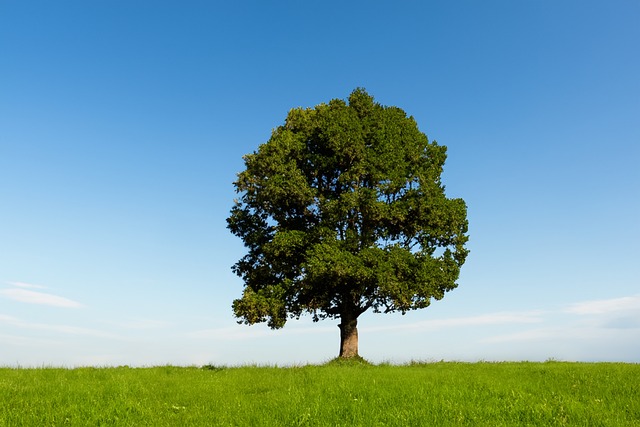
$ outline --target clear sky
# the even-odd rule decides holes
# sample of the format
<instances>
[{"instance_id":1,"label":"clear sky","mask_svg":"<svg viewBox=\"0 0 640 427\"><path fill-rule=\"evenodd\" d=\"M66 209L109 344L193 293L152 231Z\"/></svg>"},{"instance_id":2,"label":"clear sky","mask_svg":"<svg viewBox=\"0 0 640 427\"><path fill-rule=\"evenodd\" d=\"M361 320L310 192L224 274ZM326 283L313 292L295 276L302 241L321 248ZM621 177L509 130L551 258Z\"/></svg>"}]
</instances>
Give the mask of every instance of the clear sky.
<instances>
[{"instance_id":1,"label":"clear sky","mask_svg":"<svg viewBox=\"0 0 640 427\"><path fill-rule=\"evenodd\" d=\"M240 240L228 233L225 221L235 197L232 182L243 167L242 156L265 142L293 106L311 107L334 98L346 98L355 87L363 87L382 104L399 106L415 118L423 132L449 149L443 179L449 197L462 197L468 203L471 251L456 289L428 308L403 315L364 314L359 321L361 355L375 362L421 360L558 360L640 362L640 58L640 3L636 0L588 1L581 0L397 1L88 1L0 0L0 365L39 366L197 364L267 364L320 363L338 355L338 321L312 322L307 318L272 332L265 325L237 326L230 305L242 292L242 282L229 269L245 252Z\"/></svg>"}]
</instances>

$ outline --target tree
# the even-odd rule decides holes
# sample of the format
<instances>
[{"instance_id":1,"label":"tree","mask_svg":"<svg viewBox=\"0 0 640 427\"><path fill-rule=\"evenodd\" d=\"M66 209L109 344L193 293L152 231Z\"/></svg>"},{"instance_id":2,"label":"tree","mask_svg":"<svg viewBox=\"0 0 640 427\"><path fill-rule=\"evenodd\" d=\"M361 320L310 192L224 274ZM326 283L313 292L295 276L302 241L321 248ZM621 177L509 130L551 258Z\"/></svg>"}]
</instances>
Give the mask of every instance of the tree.
<instances>
[{"instance_id":1,"label":"tree","mask_svg":"<svg viewBox=\"0 0 640 427\"><path fill-rule=\"evenodd\" d=\"M233 301L233 310L240 323L251 324L266 322L273 329L283 327L287 320L309 312L315 321L328 318L340 320L340 358L358 357L357 319L367 309L379 313L401 312L428 307L432 299L439 300L457 285L460 269L468 255L466 205L462 199L447 199L441 179L447 149L420 132L414 119L399 108L379 105L364 89L355 89L346 102L339 99L307 109L297 108L290 111L284 124L273 130L270 139L255 152L244 156L246 170L240 173L234 185L239 195L227 220L230 231L242 239L249 252L233 266L233 271L245 281L242 297Z\"/></svg>"}]
</instances>

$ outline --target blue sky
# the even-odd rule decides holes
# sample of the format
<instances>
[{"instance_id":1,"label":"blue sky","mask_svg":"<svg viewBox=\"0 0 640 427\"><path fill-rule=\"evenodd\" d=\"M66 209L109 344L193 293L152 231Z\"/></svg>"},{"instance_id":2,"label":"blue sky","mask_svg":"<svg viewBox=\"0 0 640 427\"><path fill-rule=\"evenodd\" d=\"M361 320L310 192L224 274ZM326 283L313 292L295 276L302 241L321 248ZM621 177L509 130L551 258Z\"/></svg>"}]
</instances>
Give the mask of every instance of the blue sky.
<instances>
[{"instance_id":1,"label":"blue sky","mask_svg":"<svg viewBox=\"0 0 640 427\"><path fill-rule=\"evenodd\" d=\"M640 362L640 200L640 57L638 53L640 5L636 0L594 1L539 1L365 2L49 1L9 0L0 3L0 365L37 366L284 363L320 363L338 355L338 322L292 321L282 330L236 325L229 305L241 294L242 283L229 268L244 252L241 242L227 231L225 221L235 197L232 182L243 167L241 156L264 144L292 107L310 107L364 87L382 104L399 106L415 117L423 133L449 148L443 179L449 196L465 198L469 211L471 251L457 288L427 309L403 315L363 315L359 322L361 355L373 361L445 360L595 360Z\"/></svg>"}]
</instances>

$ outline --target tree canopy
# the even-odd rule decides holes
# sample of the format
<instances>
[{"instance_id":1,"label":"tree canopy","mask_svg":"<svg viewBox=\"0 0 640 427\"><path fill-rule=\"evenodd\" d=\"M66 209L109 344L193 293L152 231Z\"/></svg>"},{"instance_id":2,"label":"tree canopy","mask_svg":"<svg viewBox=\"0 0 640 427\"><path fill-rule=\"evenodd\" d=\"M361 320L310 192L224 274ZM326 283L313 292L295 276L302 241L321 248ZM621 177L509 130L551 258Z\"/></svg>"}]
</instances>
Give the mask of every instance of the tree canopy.
<instances>
[{"instance_id":1,"label":"tree canopy","mask_svg":"<svg viewBox=\"0 0 640 427\"><path fill-rule=\"evenodd\" d=\"M385 313L406 311L428 307L432 299L438 300L457 286L460 269L468 253L466 247L468 226L465 202L459 198L447 198L441 176L446 157L446 147L428 139L419 129L415 120L400 108L380 105L363 89L355 89L347 100L335 99L312 108L295 108L289 112L283 125L273 130L270 139L244 158L246 169L239 174L234 184L239 196L227 221L229 230L244 241L248 253L233 266L233 271L244 280L243 296L233 302L234 315L247 324L265 322L272 328L282 328L288 319L309 313L315 321L328 318L340 319L341 340L340 355L346 357L357 356L357 318L367 310Z\"/></svg>"}]
</instances>

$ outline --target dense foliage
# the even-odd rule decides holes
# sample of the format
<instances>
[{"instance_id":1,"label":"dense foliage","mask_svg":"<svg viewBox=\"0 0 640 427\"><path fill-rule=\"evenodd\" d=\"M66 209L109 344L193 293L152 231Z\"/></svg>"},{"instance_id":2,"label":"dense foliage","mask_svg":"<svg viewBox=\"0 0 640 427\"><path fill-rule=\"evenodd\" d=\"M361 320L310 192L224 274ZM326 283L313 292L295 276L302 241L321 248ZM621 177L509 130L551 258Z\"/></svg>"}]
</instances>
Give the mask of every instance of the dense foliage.
<instances>
[{"instance_id":1,"label":"dense foliage","mask_svg":"<svg viewBox=\"0 0 640 427\"><path fill-rule=\"evenodd\" d=\"M234 184L239 195L228 219L228 228L245 242L248 252L233 268L245 282L243 297L233 302L234 314L248 324L266 322L273 328L283 327L288 318L310 313L315 320L340 317L343 341L355 338L357 355L356 318L368 309L378 312L400 312L427 307L432 299L441 299L446 292L456 287L460 269L466 258L467 227L466 206L463 199L447 199L440 179L446 157L446 147L430 142L411 117L399 108L382 106L362 89L356 89L346 102L338 99L307 109L291 109L283 125L276 128L268 141L255 152L244 157L246 167Z\"/></svg>"}]
</instances>

